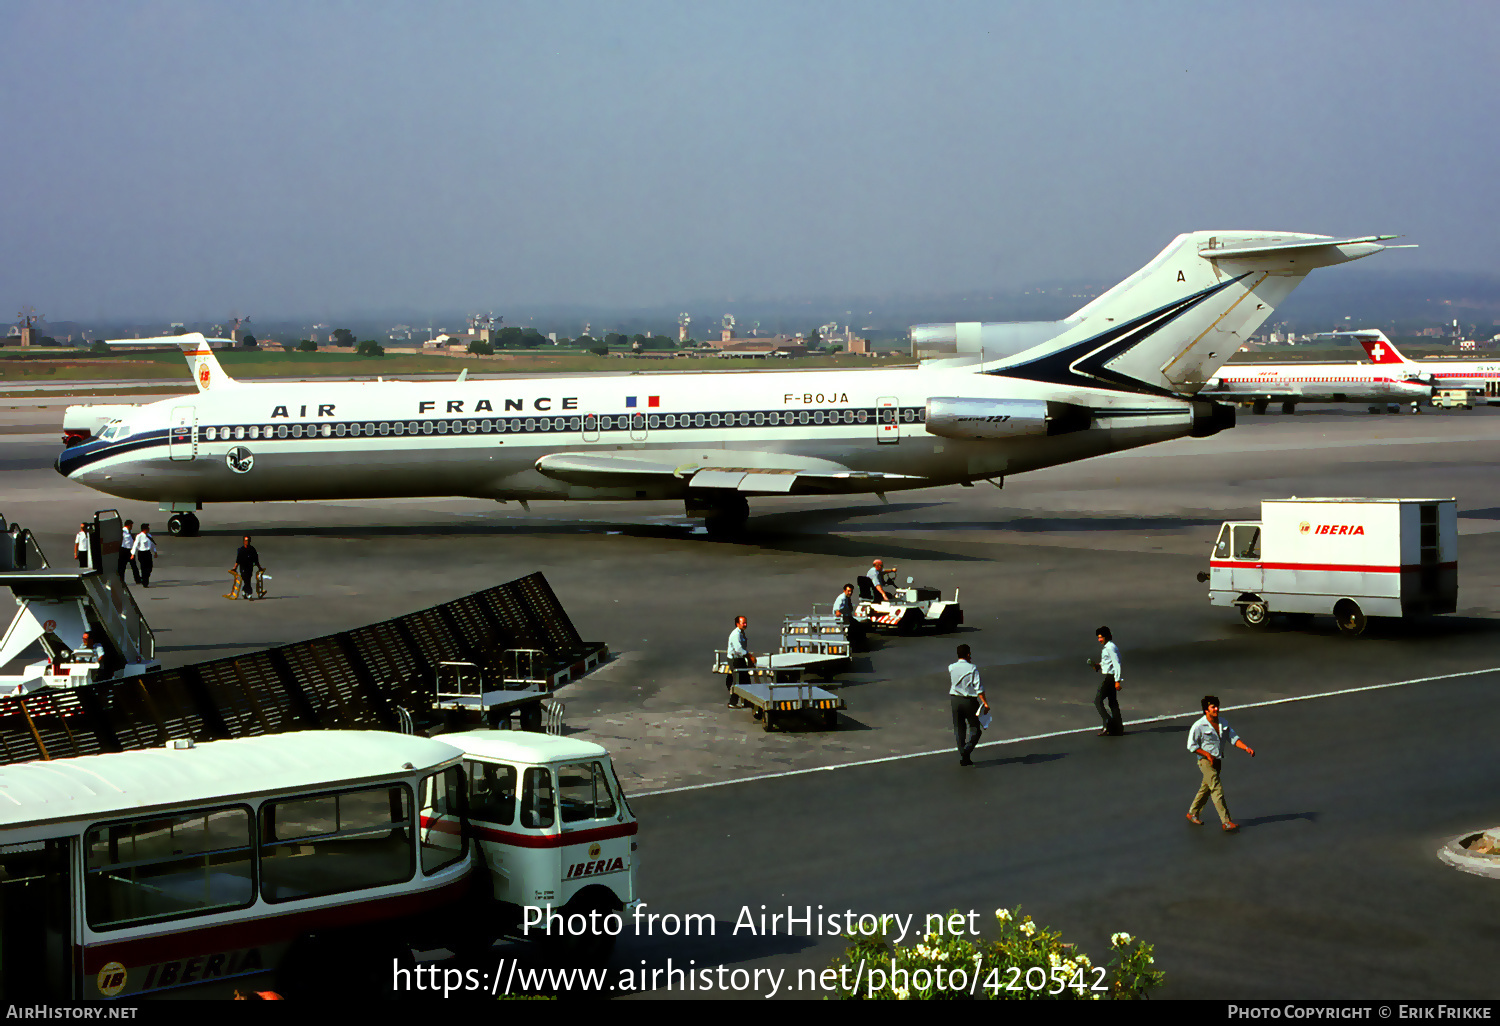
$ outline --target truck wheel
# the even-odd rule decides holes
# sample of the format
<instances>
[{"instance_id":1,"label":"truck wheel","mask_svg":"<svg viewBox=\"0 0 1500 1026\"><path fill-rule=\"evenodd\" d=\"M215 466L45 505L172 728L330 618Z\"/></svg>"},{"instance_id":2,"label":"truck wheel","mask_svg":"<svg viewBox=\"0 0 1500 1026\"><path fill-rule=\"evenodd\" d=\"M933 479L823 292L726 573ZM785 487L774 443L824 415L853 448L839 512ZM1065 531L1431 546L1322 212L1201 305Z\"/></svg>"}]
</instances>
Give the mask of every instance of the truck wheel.
<instances>
[{"instance_id":1,"label":"truck wheel","mask_svg":"<svg viewBox=\"0 0 1500 1026\"><path fill-rule=\"evenodd\" d=\"M947 634L955 630L959 622L959 614L956 608L950 606L944 609L936 621L936 632L940 634Z\"/></svg>"},{"instance_id":2,"label":"truck wheel","mask_svg":"<svg viewBox=\"0 0 1500 1026\"><path fill-rule=\"evenodd\" d=\"M903 635L910 635L916 633L919 625L925 619L920 610L913 607L906 610L896 626L896 633Z\"/></svg>"},{"instance_id":3,"label":"truck wheel","mask_svg":"<svg viewBox=\"0 0 1500 1026\"><path fill-rule=\"evenodd\" d=\"M1268 607L1264 602L1250 602L1241 607L1242 618L1247 626L1257 629L1264 629L1268 624L1270 619Z\"/></svg>"},{"instance_id":4,"label":"truck wheel","mask_svg":"<svg viewBox=\"0 0 1500 1026\"><path fill-rule=\"evenodd\" d=\"M542 728L543 717L540 702L530 702L520 708L519 715L521 730L531 732L540 732Z\"/></svg>"},{"instance_id":5,"label":"truck wheel","mask_svg":"<svg viewBox=\"0 0 1500 1026\"><path fill-rule=\"evenodd\" d=\"M1342 599L1334 606L1333 614L1339 631L1347 636L1354 637L1361 635L1367 627L1367 618L1355 601L1347 599Z\"/></svg>"},{"instance_id":6,"label":"truck wheel","mask_svg":"<svg viewBox=\"0 0 1500 1026\"><path fill-rule=\"evenodd\" d=\"M1267 400L1255 400L1252 405L1252 412L1256 415L1265 415L1269 404Z\"/></svg>"},{"instance_id":7,"label":"truck wheel","mask_svg":"<svg viewBox=\"0 0 1500 1026\"><path fill-rule=\"evenodd\" d=\"M763 718L763 730L768 733L775 731L775 722L773 714L770 709L766 709Z\"/></svg>"},{"instance_id":8,"label":"truck wheel","mask_svg":"<svg viewBox=\"0 0 1500 1026\"><path fill-rule=\"evenodd\" d=\"M823 723L824 729L829 730L836 730L838 726L838 712L835 708L824 712Z\"/></svg>"}]
</instances>

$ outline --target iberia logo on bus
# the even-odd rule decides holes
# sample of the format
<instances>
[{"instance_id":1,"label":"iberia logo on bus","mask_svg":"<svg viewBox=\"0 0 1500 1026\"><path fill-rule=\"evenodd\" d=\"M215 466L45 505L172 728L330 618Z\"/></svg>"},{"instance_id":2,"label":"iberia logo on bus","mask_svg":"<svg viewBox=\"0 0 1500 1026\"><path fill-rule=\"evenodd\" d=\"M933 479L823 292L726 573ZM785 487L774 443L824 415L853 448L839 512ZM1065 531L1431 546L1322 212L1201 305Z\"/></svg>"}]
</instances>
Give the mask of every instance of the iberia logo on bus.
<instances>
[{"instance_id":1,"label":"iberia logo on bus","mask_svg":"<svg viewBox=\"0 0 1500 1026\"><path fill-rule=\"evenodd\" d=\"M1324 524L1312 527L1310 533L1317 535L1362 535L1366 533L1363 525L1346 525ZM1300 527L1301 533L1308 534L1310 525L1304 522Z\"/></svg>"}]
</instances>

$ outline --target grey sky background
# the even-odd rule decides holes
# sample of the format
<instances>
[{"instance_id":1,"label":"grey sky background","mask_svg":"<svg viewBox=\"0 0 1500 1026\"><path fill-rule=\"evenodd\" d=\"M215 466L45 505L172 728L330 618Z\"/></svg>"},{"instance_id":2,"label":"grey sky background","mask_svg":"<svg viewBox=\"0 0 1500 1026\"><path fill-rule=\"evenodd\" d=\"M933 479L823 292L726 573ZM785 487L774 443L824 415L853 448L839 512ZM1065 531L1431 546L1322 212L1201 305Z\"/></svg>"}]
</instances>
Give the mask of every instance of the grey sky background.
<instances>
[{"instance_id":1,"label":"grey sky background","mask_svg":"<svg viewBox=\"0 0 1500 1026\"><path fill-rule=\"evenodd\" d=\"M529 304L649 305L715 299L944 293L1063 278L1120 279L1184 230L1258 227L1337 234L1402 232L1423 248L1376 258L1384 269L1500 271L1496 178L1500 3L895 3L861 2L227 3L0 1L0 33L8 41L0 119L8 154L0 164L0 303L33 305L52 319L331 315L400 309L517 311Z\"/></svg>"}]
</instances>

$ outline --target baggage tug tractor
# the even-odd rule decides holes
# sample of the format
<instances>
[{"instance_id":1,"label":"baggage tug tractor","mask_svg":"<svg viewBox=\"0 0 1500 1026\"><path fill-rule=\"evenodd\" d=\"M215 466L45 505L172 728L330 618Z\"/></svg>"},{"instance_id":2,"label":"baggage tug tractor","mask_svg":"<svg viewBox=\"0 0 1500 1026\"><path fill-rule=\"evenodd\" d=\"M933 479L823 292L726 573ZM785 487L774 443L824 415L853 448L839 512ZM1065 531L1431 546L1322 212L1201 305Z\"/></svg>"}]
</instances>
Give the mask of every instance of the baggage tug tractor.
<instances>
[{"instance_id":1,"label":"baggage tug tractor","mask_svg":"<svg viewBox=\"0 0 1500 1026\"><path fill-rule=\"evenodd\" d=\"M1403 617L1455 612L1457 595L1457 522L1456 499L1352 498L1263 500L1260 522L1225 522L1219 532L1208 573L1198 573L1199 582L1208 582L1212 605L1238 607L1246 625L1262 629L1274 613L1302 617L1318 614L1332 614L1340 631L1351 636L1363 633L1369 616Z\"/></svg>"}]
</instances>

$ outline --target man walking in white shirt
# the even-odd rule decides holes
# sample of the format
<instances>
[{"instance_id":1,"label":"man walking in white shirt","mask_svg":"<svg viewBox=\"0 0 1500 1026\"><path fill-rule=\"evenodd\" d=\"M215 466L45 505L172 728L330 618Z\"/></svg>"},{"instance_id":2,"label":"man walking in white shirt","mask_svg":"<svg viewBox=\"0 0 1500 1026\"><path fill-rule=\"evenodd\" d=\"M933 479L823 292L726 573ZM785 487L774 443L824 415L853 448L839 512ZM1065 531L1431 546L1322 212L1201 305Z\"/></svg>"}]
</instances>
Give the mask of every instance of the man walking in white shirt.
<instances>
[{"instance_id":1,"label":"man walking in white shirt","mask_svg":"<svg viewBox=\"0 0 1500 1026\"><path fill-rule=\"evenodd\" d=\"M957 660L948 667L950 674L950 703L956 743L960 757L960 766L972 766L971 755L983 732L978 719L979 711L990 712L976 665L971 660L971 651L969 645L958 645Z\"/></svg>"},{"instance_id":2,"label":"man walking in white shirt","mask_svg":"<svg viewBox=\"0 0 1500 1026\"><path fill-rule=\"evenodd\" d=\"M143 588L149 588L149 581L153 568L154 558L158 551L149 531L149 524L143 523L140 531L135 537L132 547L132 558L140 575L140 581Z\"/></svg>"},{"instance_id":3,"label":"man walking in white shirt","mask_svg":"<svg viewBox=\"0 0 1500 1026\"><path fill-rule=\"evenodd\" d=\"M135 533L133 529L134 525L132 520L126 520L123 524L121 541L118 555L117 574L124 584L127 565L134 571L136 583L140 583L139 571L131 560L132 549Z\"/></svg>"},{"instance_id":4,"label":"man walking in white shirt","mask_svg":"<svg viewBox=\"0 0 1500 1026\"><path fill-rule=\"evenodd\" d=\"M80 568L87 568L90 548L88 527L86 523L80 523L78 532L75 538L73 546L73 554Z\"/></svg>"},{"instance_id":5,"label":"man walking in white shirt","mask_svg":"<svg viewBox=\"0 0 1500 1026\"><path fill-rule=\"evenodd\" d=\"M727 640L727 652L729 672L726 676L726 688L729 693L728 707L737 707L742 704L732 691L738 671L754 665L754 656L749 651L746 630L748 623L746 616L738 616L735 621L735 625Z\"/></svg>"},{"instance_id":6,"label":"man walking in white shirt","mask_svg":"<svg viewBox=\"0 0 1500 1026\"><path fill-rule=\"evenodd\" d=\"M1222 824L1222 829L1227 832L1239 830L1238 825L1231 820L1220 779L1223 746L1227 743L1239 748L1254 758L1254 750L1244 742L1230 726L1219 719L1219 698L1211 695L1202 698L1204 714L1191 728L1186 748L1195 754L1202 777L1202 783L1187 813L1187 820L1194 825L1203 824L1198 814L1211 797Z\"/></svg>"}]
</instances>

